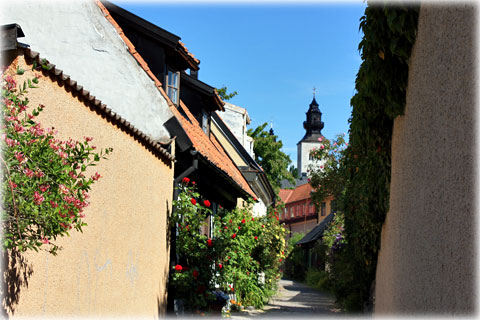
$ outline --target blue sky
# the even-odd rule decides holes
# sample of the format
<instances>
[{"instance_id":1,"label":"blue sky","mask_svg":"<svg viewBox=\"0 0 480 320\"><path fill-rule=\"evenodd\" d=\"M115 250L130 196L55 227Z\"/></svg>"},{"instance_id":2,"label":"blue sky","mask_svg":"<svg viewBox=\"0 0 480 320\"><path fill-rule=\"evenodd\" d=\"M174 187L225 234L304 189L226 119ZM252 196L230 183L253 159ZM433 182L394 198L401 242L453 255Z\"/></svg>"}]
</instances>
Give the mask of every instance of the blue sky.
<instances>
[{"instance_id":1,"label":"blue sky","mask_svg":"<svg viewBox=\"0 0 480 320\"><path fill-rule=\"evenodd\" d=\"M367 5L361 1L346 3L296 3L224 4L219 3L181 4L154 2L137 3L114 1L119 6L177 35L186 46L200 61L199 79L214 87L228 86L229 91L237 91L238 95L228 102L247 108L252 122L250 127L254 128L265 122L272 122L275 133L283 141L285 153L289 154L292 161L296 167L296 145L305 133L303 123L308 106L312 100L313 87L316 87L316 99L319 104L325 126L321 133L329 139L340 133L348 133L348 119L351 113L350 100L354 93L355 78L361 62L358 47L362 35L359 31L359 21Z\"/></svg>"}]
</instances>

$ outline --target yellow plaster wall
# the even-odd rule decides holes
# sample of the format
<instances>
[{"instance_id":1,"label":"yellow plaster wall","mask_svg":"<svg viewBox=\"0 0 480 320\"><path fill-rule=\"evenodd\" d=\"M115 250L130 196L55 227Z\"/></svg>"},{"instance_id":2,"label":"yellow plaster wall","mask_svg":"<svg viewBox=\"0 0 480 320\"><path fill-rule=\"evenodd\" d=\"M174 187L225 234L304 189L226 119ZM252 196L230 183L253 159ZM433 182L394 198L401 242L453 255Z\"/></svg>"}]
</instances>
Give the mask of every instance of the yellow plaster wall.
<instances>
[{"instance_id":1,"label":"yellow plaster wall","mask_svg":"<svg viewBox=\"0 0 480 320\"><path fill-rule=\"evenodd\" d=\"M248 165L238 154L230 143L220 131L214 123L212 120L211 126L210 128L212 133L213 133L227 153L237 167L242 166L246 166Z\"/></svg>"},{"instance_id":2,"label":"yellow plaster wall","mask_svg":"<svg viewBox=\"0 0 480 320\"><path fill-rule=\"evenodd\" d=\"M168 274L167 215L171 211L173 165L155 156L132 137L91 110L55 82L44 76L39 80L38 89L29 89L30 106L37 106L40 102L46 106L38 119L45 128L53 126L58 130L58 138L65 140L69 138L80 139L84 136L94 137L93 144L99 148L113 147L113 154L88 173L100 172L102 178L92 186L90 205L85 211L87 226L82 233L73 231L70 236L57 241L63 248L56 257L44 252L23 254L27 264L22 269L34 271L22 284L11 305L6 306L8 314L16 316L119 316L156 316L163 313L166 305L166 282ZM18 79L33 78L31 70L20 55L18 65L28 71ZM113 82L111 90L116 90Z\"/></svg>"}]
</instances>

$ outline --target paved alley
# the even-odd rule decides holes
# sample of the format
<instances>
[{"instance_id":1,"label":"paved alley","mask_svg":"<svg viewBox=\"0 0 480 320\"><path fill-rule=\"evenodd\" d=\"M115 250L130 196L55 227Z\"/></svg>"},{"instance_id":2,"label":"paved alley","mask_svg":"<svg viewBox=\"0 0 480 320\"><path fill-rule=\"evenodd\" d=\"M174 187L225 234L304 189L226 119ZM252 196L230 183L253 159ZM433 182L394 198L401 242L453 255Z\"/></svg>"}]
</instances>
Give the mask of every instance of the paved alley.
<instances>
[{"instance_id":1,"label":"paved alley","mask_svg":"<svg viewBox=\"0 0 480 320\"><path fill-rule=\"evenodd\" d=\"M342 315L341 311L335 307L333 295L313 289L301 283L289 280L282 280L279 283L279 291L264 308L263 310L247 310L243 312L232 314L232 319L242 319L261 318L265 319L282 318L294 319L305 318L315 318L337 316Z\"/></svg>"}]
</instances>

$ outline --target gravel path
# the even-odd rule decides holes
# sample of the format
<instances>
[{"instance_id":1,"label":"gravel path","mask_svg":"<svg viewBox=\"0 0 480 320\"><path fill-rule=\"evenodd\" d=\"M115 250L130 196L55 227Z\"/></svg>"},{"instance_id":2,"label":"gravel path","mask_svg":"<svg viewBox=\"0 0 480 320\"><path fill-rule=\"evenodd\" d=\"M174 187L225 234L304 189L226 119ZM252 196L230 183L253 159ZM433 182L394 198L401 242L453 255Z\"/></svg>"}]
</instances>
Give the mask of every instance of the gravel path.
<instances>
[{"instance_id":1,"label":"gravel path","mask_svg":"<svg viewBox=\"0 0 480 320\"><path fill-rule=\"evenodd\" d=\"M295 319L345 316L340 310L335 307L334 303L335 299L332 295L311 288L301 283L288 280L279 280L279 290L276 296L272 297L271 301L265 306L263 310L246 310L242 312L232 314L232 319L250 319L254 318L271 319L282 318Z\"/></svg>"}]
</instances>

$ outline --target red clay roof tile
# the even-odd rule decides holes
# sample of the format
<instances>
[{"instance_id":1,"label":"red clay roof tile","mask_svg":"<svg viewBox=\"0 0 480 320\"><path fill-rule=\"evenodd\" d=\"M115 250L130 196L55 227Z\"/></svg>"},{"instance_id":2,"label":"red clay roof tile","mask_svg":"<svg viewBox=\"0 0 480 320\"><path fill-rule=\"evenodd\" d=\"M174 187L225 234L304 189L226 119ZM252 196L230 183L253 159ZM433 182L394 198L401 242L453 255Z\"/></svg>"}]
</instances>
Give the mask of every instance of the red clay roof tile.
<instances>
[{"instance_id":1,"label":"red clay roof tile","mask_svg":"<svg viewBox=\"0 0 480 320\"><path fill-rule=\"evenodd\" d=\"M284 203L290 203L310 198L311 197L311 193L313 189L309 183L307 183L297 187L294 189L281 189L279 193L279 197L281 198Z\"/></svg>"}]
</instances>

